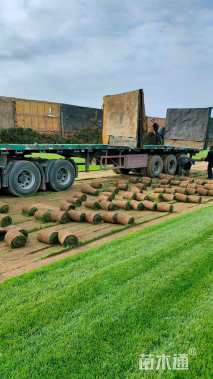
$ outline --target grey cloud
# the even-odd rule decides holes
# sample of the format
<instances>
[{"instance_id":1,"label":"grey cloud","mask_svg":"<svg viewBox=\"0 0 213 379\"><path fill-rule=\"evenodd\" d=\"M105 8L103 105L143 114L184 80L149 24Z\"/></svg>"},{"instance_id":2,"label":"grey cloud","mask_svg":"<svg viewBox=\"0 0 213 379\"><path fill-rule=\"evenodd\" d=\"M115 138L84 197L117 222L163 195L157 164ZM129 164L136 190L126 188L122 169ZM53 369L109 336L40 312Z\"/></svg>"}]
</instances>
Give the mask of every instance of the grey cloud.
<instances>
[{"instance_id":1,"label":"grey cloud","mask_svg":"<svg viewBox=\"0 0 213 379\"><path fill-rule=\"evenodd\" d=\"M213 44L212 40L213 28L213 5L206 0L133 0L98 0L79 1L75 0L13 0L13 7L5 0L1 0L0 11L0 66L2 75L0 79L1 94L15 96L46 99L84 105L101 106L103 95L142 87L145 91L147 113L152 114L164 114L167 106L206 106L212 102L211 68L213 63Z\"/></svg>"}]
</instances>

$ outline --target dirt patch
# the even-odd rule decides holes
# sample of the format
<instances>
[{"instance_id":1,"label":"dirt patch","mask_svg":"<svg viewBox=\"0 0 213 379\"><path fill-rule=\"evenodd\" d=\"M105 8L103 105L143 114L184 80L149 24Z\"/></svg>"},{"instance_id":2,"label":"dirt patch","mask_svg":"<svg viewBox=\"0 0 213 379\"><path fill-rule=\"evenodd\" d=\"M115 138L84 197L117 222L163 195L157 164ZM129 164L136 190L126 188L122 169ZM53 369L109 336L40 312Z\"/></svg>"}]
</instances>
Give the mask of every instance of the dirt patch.
<instances>
[{"instance_id":1,"label":"dirt patch","mask_svg":"<svg viewBox=\"0 0 213 379\"><path fill-rule=\"evenodd\" d=\"M19 199L11 197L2 196L2 201L8 203L10 208L9 216L12 216L13 223L20 228L26 229L29 233L29 238L25 246L20 249L12 249L6 245L4 241L0 242L0 281L2 282L12 276L20 274L70 255L84 251L89 247L96 246L104 242L132 232L138 230L142 230L146 227L154 223L158 223L169 217L175 217L178 212L188 212L203 206L213 199L212 197L203 197L203 204L185 203L170 201L174 208L174 213L170 214L153 210L130 209L126 210L120 209L115 211L115 213L123 213L123 219L127 217L135 219L135 225L123 225L113 224L109 222L96 225L88 223L71 220L66 224L56 224L55 222L43 223L33 217L29 217L22 213L22 207L34 204L39 204L45 208L59 207L60 202L77 195L81 194L82 180L85 179L79 179L71 189L62 193L40 193L32 197ZM66 246L57 245L53 246L38 241L37 237L40 230L45 230L49 233L63 231L78 236L81 247L70 249ZM95 181L100 181L100 177L102 178L103 190L107 191L109 187L115 186L118 179L122 181L127 181L128 177L116 175L108 170L107 172L102 172L90 173L86 179L86 184L90 184ZM88 209L83 204L75 210L81 214L88 213ZM96 196L87 195L87 201L97 200ZM150 191L154 192L154 189L147 188L142 195L149 193ZM100 215L106 213L104 210L97 210ZM125 192L121 191L117 198ZM201 173L205 176L205 171Z\"/></svg>"}]
</instances>

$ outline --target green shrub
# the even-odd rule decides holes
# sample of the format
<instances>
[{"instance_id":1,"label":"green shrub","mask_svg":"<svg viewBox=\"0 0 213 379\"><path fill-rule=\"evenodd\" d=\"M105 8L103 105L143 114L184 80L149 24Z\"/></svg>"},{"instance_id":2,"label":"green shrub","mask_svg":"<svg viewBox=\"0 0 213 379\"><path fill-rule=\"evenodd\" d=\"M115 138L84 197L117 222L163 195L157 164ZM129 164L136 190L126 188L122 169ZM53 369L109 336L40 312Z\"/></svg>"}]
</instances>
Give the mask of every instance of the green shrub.
<instances>
[{"instance_id":1,"label":"green shrub","mask_svg":"<svg viewBox=\"0 0 213 379\"><path fill-rule=\"evenodd\" d=\"M10 144L14 143L19 144L48 143L57 143L61 144L66 143L74 143L72 144L81 143L101 143L101 130L97 128L97 130L92 128L87 130L83 129L81 130L75 131L67 138L62 137L58 134L51 135L41 134L35 131L30 128L11 128L5 129L0 130L0 143L4 144L5 142Z\"/></svg>"}]
</instances>

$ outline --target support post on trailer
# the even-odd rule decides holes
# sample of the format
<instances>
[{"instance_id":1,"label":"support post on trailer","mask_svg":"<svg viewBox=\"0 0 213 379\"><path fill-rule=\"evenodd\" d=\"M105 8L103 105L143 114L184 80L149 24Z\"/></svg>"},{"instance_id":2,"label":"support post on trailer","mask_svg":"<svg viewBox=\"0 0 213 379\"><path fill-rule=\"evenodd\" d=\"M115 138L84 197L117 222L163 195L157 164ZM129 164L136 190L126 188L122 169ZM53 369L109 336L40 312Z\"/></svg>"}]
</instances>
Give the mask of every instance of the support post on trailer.
<instances>
[{"instance_id":1,"label":"support post on trailer","mask_svg":"<svg viewBox=\"0 0 213 379\"><path fill-rule=\"evenodd\" d=\"M90 164L90 160L89 153L88 149L86 150L85 151L85 171L87 172L91 171L89 170Z\"/></svg>"}]
</instances>

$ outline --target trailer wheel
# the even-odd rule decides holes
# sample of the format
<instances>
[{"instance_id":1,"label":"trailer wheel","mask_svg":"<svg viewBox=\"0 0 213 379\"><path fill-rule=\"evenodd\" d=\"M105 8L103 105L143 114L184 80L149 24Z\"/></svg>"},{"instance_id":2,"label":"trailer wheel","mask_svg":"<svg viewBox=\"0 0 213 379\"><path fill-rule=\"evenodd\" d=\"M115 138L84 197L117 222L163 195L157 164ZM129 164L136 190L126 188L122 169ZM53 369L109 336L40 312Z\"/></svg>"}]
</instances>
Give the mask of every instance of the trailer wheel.
<instances>
[{"instance_id":1,"label":"trailer wheel","mask_svg":"<svg viewBox=\"0 0 213 379\"><path fill-rule=\"evenodd\" d=\"M183 176L187 176L189 175L192 163L190 158L186 155L184 154L182 154L178 157L177 162L177 174Z\"/></svg>"},{"instance_id":2,"label":"trailer wheel","mask_svg":"<svg viewBox=\"0 0 213 379\"><path fill-rule=\"evenodd\" d=\"M37 192L41 184L41 176L39 168L33 163L29 161L18 161L13 164L8 177L8 189L11 194L21 197L22 196L31 195Z\"/></svg>"},{"instance_id":3,"label":"trailer wheel","mask_svg":"<svg viewBox=\"0 0 213 379\"><path fill-rule=\"evenodd\" d=\"M164 159L164 171L166 174L173 175L176 173L177 167L177 160L175 155L172 154L167 156Z\"/></svg>"},{"instance_id":4,"label":"trailer wheel","mask_svg":"<svg viewBox=\"0 0 213 379\"><path fill-rule=\"evenodd\" d=\"M59 191L63 191L69 188L73 183L75 179L76 173L75 174L75 169L72 163L67 160L61 159L55 161L53 165L51 167L49 175L49 185L51 189L58 192Z\"/></svg>"},{"instance_id":5,"label":"trailer wheel","mask_svg":"<svg viewBox=\"0 0 213 379\"><path fill-rule=\"evenodd\" d=\"M147 168L147 172L148 176L153 177L157 177L162 173L163 169L163 162L162 158L158 155L154 155L149 157Z\"/></svg>"}]
</instances>

